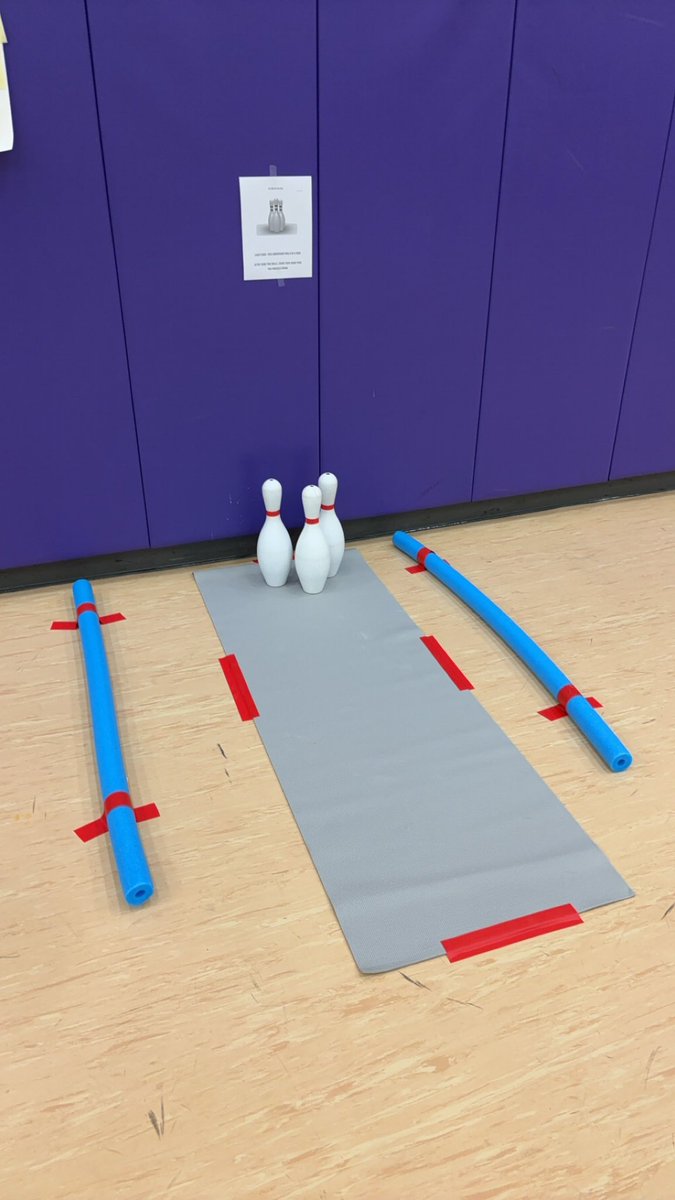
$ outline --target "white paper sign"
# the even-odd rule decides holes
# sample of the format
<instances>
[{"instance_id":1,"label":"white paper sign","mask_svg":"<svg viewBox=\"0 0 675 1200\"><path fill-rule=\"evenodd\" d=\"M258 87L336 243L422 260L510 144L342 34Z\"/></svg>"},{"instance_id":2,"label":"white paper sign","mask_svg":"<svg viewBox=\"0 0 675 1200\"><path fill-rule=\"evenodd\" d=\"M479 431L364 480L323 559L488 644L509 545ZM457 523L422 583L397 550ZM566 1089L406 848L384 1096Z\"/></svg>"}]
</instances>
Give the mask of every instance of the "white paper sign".
<instances>
[{"instance_id":1,"label":"white paper sign","mask_svg":"<svg viewBox=\"0 0 675 1200\"><path fill-rule=\"evenodd\" d=\"M9 91L3 44L5 40L1 17L0 20L0 152L12 150L14 138Z\"/></svg>"},{"instance_id":2,"label":"white paper sign","mask_svg":"<svg viewBox=\"0 0 675 1200\"><path fill-rule=\"evenodd\" d=\"M312 176L262 176L258 177L239 177L240 192L244 281L312 277Z\"/></svg>"}]
</instances>

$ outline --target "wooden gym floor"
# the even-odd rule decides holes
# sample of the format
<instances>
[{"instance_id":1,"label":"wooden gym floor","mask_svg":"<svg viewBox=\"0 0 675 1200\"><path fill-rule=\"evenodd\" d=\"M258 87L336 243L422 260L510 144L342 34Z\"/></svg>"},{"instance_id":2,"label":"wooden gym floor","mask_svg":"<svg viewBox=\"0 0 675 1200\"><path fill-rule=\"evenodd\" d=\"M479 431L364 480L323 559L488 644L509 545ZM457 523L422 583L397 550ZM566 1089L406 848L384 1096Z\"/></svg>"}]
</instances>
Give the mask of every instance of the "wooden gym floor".
<instances>
[{"instance_id":1,"label":"wooden gym floor","mask_svg":"<svg viewBox=\"0 0 675 1200\"><path fill-rule=\"evenodd\" d=\"M604 701L606 715L635 753L635 766L625 775L611 776L566 719L548 724L536 712L552 701L493 636L429 575L410 575L388 538L359 545L362 552L425 632L436 635L476 686L477 695L633 886L637 898L587 914L583 925L451 966L443 956L401 972L362 977L355 967L253 725L240 722L218 664L221 649L189 570L97 582L99 611L122 611L127 619L105 629L135 803L157 803L162 817L141 826L158 891L148 908L131 911L119 901L106 838L82 844L72 830L98 815L99 803L78 634L50 631L51 620L73 617L69 589L60 587L0 597L0 726L2 737L0 876L1 1116L0 1195L7 1200L450 1200L672 1200L675 1196L675 737L675 493L435 531L426 540L497 599L564 665L577 685Z\"/></svg>"}]
</instances>

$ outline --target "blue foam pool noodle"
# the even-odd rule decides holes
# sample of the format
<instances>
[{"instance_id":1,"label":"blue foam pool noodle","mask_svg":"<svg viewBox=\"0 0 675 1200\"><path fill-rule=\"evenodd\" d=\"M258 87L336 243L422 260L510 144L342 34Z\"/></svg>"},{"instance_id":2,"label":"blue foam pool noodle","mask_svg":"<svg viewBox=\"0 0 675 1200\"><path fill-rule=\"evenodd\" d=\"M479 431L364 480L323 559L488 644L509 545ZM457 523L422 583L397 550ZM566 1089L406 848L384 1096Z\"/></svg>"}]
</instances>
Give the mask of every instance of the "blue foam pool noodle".
<instances>
[{"instance_id":1,"label":"blue foam pool noodle","mask_svg":"<svg viewBox=\"0 0 675 1200\"><path fill-rule=\"evenodd\" d=\"M503 639L556 699L568 689L571 695L564 703L567 713L607 765L615 772L626 771L633 761L632 754L601 716L577 690L566 675L516 622L469 580L410 534L399 531L393 535L394 545L416 561L422 562L426 569L463 601Z\"/></svg>"},{"instance_id":2,"label":"blue foam pool noodle","mask_svg":"<svg viewBox=\"0 0 675 1200\"><path fill-rule=\"evenodd\" d=\"M103 636L100 625L93 589L89 580L78 580L72 587L77 614L85 665L98 771L109 833L123 894L131 906L143 905L153 894L154 886L129 795L129 789L118 725L114 697Z\"/></svg>"}]
</instances>

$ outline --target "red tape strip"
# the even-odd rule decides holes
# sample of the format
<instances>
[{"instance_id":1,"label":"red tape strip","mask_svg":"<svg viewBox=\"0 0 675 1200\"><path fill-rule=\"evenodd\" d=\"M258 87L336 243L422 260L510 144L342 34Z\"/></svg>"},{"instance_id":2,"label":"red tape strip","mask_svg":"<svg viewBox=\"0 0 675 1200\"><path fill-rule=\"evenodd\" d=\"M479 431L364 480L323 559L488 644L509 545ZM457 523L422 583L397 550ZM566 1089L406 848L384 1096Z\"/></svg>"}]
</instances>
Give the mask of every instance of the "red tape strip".
<instances>
[{"instance_id":1,"label":"red tape strip","mask_svg":"<svg viewBox=\"0 0 675 1200\"><path fill-rule=\"evenodd\" d=\"M561 688L557 696L557 699L560 705L566 709L568 704L571 699L582 694L573 684L568 684Z\"/></svg>"},{"instance_id":2,"label":"red tape strip","mask_svg":"<svg viewBox=\"0 0 675 1200\"><path fill-rule=\"evenodd\" d=\"M51 630L78 630L78 621L53 621L51 625ZM99 617L99 624L104 625L118 622L126 619L123 614L118 612ZM89 610L96 611L93 606L82 606L79 611Z\"/></svg>"},{"instance_id":3,"label":"red tape strip","mask_svg":"<svg viewBox=\"0 0 675 1200\"><path fill-rule=\"evenodd\" d=\"M243 673L235 655L231 654L223 657L219 661L234 700L242 720L252 720L260 715L247 684Z\"/></svg>"},{"instance_id":4,"label":"red tape strip","mask_svg":"<svg viewBox=\"0 0 675 1200\"><path fill-rule=\"evenodd\" d=\"M121 807L126 807L133 808L132 802L128 792L124 791L119 791L110 794L105 798L103 808L106 816L115 809Z\"/></svg>"},{"instance_id":5,"label":"red tape strip","mask_svg":"<svg viewBox=\"0 0 675 1200\"><path fill-rule=\"evenodd\" d=\"M555 721L565 717L568 715L566 707L562 704L555 705L538 711L538 714L550 721ZM603 704L593 696L586 697L588 702L593 708L598 709L602 708Z\"/></svg>"},{"instance_id":6,"label":"red tape strip","mask_svg":"<svg viewBox=\"0 0 675 1200\"><path fill-rule=\"evenodd\" d=\"M443 940L442 944L450 961L454 962L564 928L583 923L581 916L572 904L565 904L481 929L456 937Z\"/></svg>"},{"instance_id":7,"label":"red tape strip","mask_svg":"<svg viewBox=\"0 0 675 1200\"><path fill-rule=\"evenodd\" d=\"M148 803L150 804L140 806L134 809L134 813L136 818L137 823L143 822L151 819L158 818L160 815L159 809L155 803Z\"/></svg>"},{"instance_id":8,"label":"red tape strip","mask_svg":"<svg viewBox=\"0 0 675 1200\"><path fill-rule=\"evenodd\" d=\"M422 564L416 564L406 568L406 571L409 573L414 574L426 572L427 568Z\"/></svg>"},{"instance_id":9,"label":"red tape strip","mask_svg":"<svg viewBox=\"0 0 675 1200\"><path fill-rule=\"evenodd\" d=\"M73 831L83 842L87 842L108 832L107 820L104 815L83 826L77 828Z\"/></svg>"},{"instance_id":10,"label":"red tape strip","mask_svg":"<svg viewBox=\"0 0 675 1200\"><path fill-rule=\"evenodd\" d=\"M436 639L432 636L422 636L421 640L442 668L450 677L459 690L474 690L473 685Z\"/></svg>"},{"instance_id":11,"label":"red tape strip","mask_svg":"<svg viewBox=\"0 0 675 1200\"><path fill-rule=\"evenodd\" d=\"M107 816L103 815L93 821L73 831L83 842L87 842L108 832ZM133 809L137 823L160 817L160 813L156 804L152 803Z\"/></svg>"}]
</instances>

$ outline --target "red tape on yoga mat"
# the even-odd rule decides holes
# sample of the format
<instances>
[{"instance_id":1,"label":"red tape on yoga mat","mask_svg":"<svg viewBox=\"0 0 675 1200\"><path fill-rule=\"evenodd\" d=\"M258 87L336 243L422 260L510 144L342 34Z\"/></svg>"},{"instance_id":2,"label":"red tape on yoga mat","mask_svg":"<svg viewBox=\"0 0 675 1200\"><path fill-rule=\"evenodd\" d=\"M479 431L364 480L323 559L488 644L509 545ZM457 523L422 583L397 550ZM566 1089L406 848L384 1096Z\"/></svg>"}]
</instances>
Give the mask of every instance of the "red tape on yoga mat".
<instances>
[{"instance_id":1,"label":"red tape on yoga mat","mask_svg":"<svg viewBox=\"0 0 675 1200\"><path fill-rule=\"evenodd\" d=\"M450 961L454 962L567 927L583 923L581 916L572 904L565 904L470 932L460 936L443 940L442 944Z\"/></svg>"},{"instance_id":2,"label":"red tape on yoga mat","mask_svg":"<svg viewBox=\"0 0 675 1200\"><path fill-rule=\"evenodd\" d=\"M260 715L247 684L243 673L235 655L231 654L220 659L219 661L232 695L242 720L252 720Z\"/></svg>"},{"instance_id":3,"label":"red tape on yoga mat","mask_svg":"<svg viewBox=\"0 0 675 1200\"><path fill-rule=\"evenodd\" d=\"M421 640L444 671L448 674L459 690L473 690L473 685L447 653L434 636L422 636Z\"/></svg>"}]
</instances>

